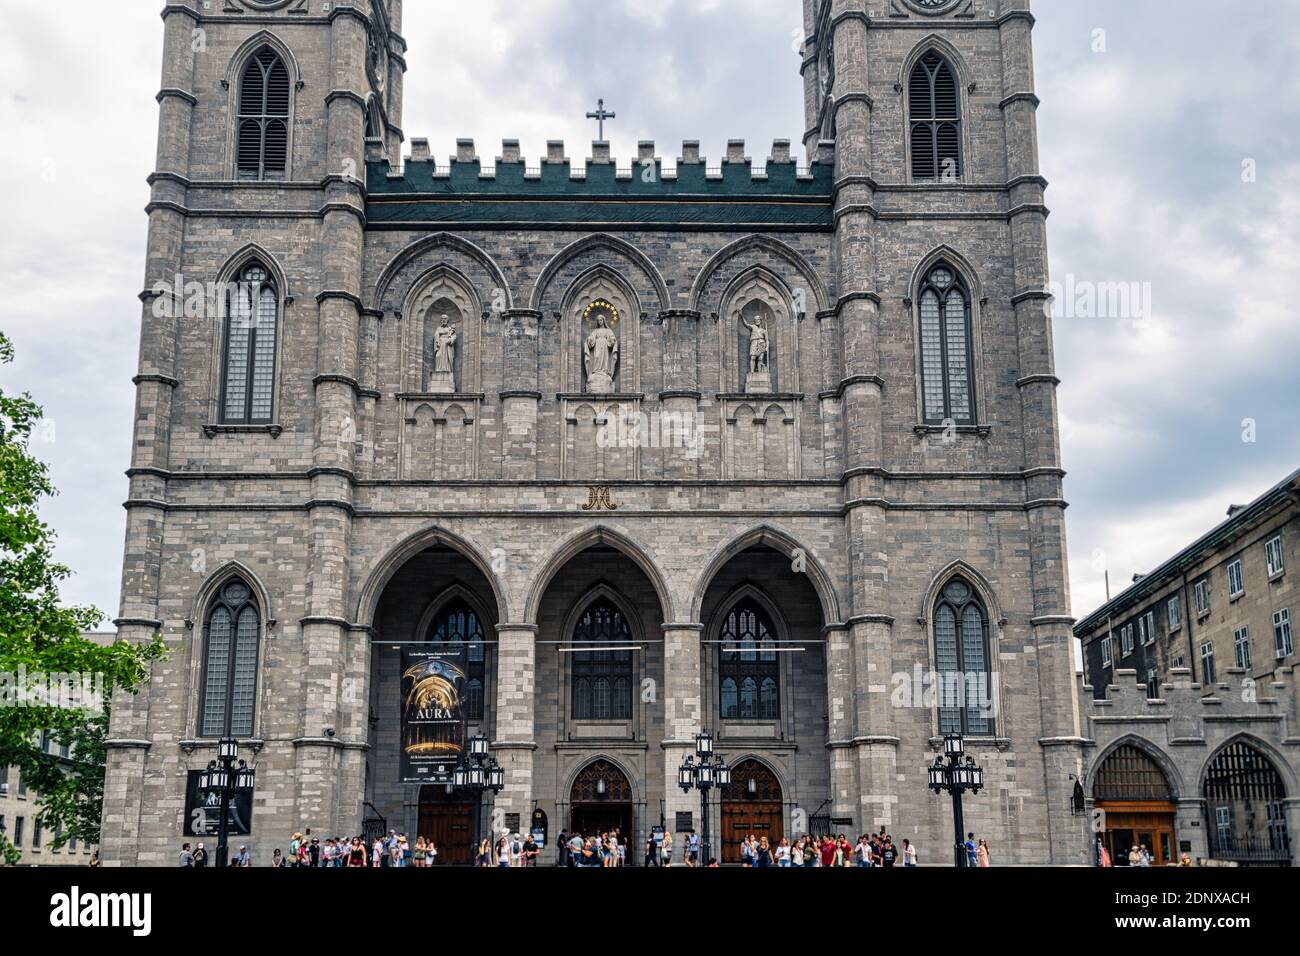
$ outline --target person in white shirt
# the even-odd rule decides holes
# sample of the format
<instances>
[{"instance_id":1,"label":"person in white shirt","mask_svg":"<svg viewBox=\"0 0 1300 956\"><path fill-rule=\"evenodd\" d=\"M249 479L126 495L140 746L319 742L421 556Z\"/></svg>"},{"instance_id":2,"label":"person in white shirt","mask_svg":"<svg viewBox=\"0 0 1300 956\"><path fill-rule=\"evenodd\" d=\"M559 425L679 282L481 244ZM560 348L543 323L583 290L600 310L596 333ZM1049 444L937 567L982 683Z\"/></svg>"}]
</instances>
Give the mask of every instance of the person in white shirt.
<instances>
[{"instance_id":1,"label":"person in white shirt","mask_svg":"<svg viewBox=\"0 0 1300 956\"><path fill-rule=\"evenodd\" d=\"M916 867L918 864L916 847L912 845L908 839L904 839L902 843L903 859L903 863L904 867Z\"/></svg>"},{"instance_id":2,"label":"person in white shirt","mask_svg":"<svg viewBox=\"0 0 1300 956\"><path fill-rule=\"evenodd\" d=\"M864 835L860 837L856 850L857 862L858 867L872 867L874 862L871 845L866 836Z\"/></svg>"}]
</instances>

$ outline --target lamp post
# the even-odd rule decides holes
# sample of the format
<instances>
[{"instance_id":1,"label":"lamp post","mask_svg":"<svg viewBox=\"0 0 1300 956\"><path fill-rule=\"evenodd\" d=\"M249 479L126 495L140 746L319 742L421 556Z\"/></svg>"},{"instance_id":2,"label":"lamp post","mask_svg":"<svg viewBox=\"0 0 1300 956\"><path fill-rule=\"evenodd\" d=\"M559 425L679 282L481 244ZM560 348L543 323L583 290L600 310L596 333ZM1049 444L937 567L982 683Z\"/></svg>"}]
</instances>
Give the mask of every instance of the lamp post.
<instances>
[{"instance_id":1,"label":"lamp post","mask_svg":"<svg viewBox=\"0 0 1300 956\"><path fill-rule=\"evenodd\" d=\"M936 756L935 761L928 770L929 788L937 794L946 791L951 795L953 804L953 819L955 835L955 866L959 868L967 867L968 861L963 837L964 827L962 808L962 792L969 790L973 794L978 792L984 787L983 770L975 762L973 757L967 755L963 763L964 741L960 734L948 734L944 739L944 757ZM945 756L948 762L944 763Z\"/></svg>"},{"instance_id":2,"label":"lamp post","mask_svg":"<svg viewBox=\"0 0 1300 956\"><path fill-rule=\"evenodd\" d=\"M216 868L225 868L228 863L229 811L232 796L237 793L248 793L254 789L255 773L239 756L239 744L234 737L223 737L218 744L218 759L210 762L199 778L199 789L205 791L217 790L220 794L218 840L216 852Z\"/></svg>"},{"instance_id":3,"label":"lamp post","mask_svg":"<svg viewBox=\"0 0 1300 956\"><path fill-rule=\"evenodd\" d=\"M712 735L706 732L695 735L696 751L694 755L688 755L678 770L678 785L685 792L695 789L699 790L701 795L702 833L702 847L705 866L709 863L711 851L709 806L709 792L714 788L725 788L731 784L731 771L722 758L714 753Z\"/></svg>"},{"instance_id":4,"label":"lamp post","mask_svg":"<svg viewBox=\"0 0 1300 956\"><path fill-rule=\"evenodd\" d=\"M475 829L471 857L476 859L481 836L482 796L488 789L495 795L504 790L504 770L490 753L489 742L485 736L475 735L467 740L467 751L462 761L453 771L453 784L455 788L472 791L475 796Z\"/></svg>"}]
</instances>

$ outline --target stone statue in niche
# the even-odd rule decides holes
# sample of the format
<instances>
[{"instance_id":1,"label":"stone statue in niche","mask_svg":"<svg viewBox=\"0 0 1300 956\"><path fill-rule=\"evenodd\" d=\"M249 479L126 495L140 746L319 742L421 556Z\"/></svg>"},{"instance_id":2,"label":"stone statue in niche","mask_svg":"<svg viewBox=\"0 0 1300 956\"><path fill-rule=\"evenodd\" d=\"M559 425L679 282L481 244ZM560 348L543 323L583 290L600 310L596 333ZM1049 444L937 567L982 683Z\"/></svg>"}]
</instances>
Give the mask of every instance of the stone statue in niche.
<instances>
[{"instance_id":1,"label":"stone statue in niche","mask_svg":"<svg viewBox=\"0 0 1300 956\"><path fill-rule=\"evenodd\" d=\"M617 313L613 306L603 302L590 305L583 316L585 320L594 314L595 326L587 337L584 344L584 359L587 376L586 391L593 394L611 394L616 391L615 379L619 358L619 344L618 337L611 327L611 321L617 322Z\"/></svg>"},{"instance_id":2,"label":"stone statue in niche","mask_svg":"<svg viewBox=\"0 0 1300 956\"><path fill-rule=\"evenodd\" d=\"M441 323L434 332L432 339L434 354L433 370L430 377L429 393L452 393L456 392L455 371L455 351L458 339L458 334L450 322L449 316L445 314L441 316Z\"/></svg>"},{"instance_id":3,"label":"stone statue in niche","mask_svg":"<svg viewBox=\"0 0 1300 956\"><path fill-rule=\"evenodd\" d=\"M740 322L750 332L749 367L745 387L746 393L771 392L770 359L770 336L761 314L755 314L752 324L741 313L737 315Z\"/></svg>"}]
</instances>

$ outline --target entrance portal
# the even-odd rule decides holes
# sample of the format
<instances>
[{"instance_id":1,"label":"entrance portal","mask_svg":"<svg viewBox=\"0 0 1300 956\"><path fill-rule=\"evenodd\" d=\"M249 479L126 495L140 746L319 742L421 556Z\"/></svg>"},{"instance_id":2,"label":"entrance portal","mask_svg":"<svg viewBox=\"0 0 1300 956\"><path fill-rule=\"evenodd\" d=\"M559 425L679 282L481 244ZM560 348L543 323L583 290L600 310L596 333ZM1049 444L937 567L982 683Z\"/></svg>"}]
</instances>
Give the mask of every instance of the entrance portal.
<instances>
[{"instance_id":1,"label":"entrance portal","mask_svg":"<svg viewBox=\"0 0 1300 956\"><path fill-rule=\"evenodd\" d=\"M1114 866L1128 866L1131 849L1145 846L1152 858L1152 865L1159 866L1176 861L1175 823L1176 807L1172 790L1162 769L1146 752L1133 745L1124 745L1115 750L1098 769L1094 785L1094 806L1106 812L1105 832L1101 835Z\"/></svg>"},{"instance_id":2,"label":"entrance portal","mask_svg":"<svg viewBox=\"0 0 1300 956\"><path fill-rule=\"evenodd\" d=\"M765 764L753 759L743 761L733 768L731 785L722 791L722 863L740 863L742 859L742 843L751 834L760 841L766 837L774 858L777 844L784 838L782 791L775 775Z\"/></svg>"},{"instance_id":3,"label":"entrance portal","mask_svg":"<svg viewBox=\"0 0 1300 956\"><path fill-rule=\"evenodd\" d=\"M625 774L609 761L601 759L588 764L577 776L570 794L570 831L589 836L616 830L628 840L629 856L633 855L636 843L634 831L634 810L632 788Z\"/></svg>"},{"instance_id":4,"label":"entrance portal","mask_svg":"<svg viewBox=\"0 0 1300 956\"><path fill-rule=\"evenodd\" d=\"M470 866L473 862L474 852L475 803L473 795L464 791L453 791L449 794L445 786L427 785L421 788L418 835L435 844L438 851L436 865Z\"/></svg>"}]
</instances>

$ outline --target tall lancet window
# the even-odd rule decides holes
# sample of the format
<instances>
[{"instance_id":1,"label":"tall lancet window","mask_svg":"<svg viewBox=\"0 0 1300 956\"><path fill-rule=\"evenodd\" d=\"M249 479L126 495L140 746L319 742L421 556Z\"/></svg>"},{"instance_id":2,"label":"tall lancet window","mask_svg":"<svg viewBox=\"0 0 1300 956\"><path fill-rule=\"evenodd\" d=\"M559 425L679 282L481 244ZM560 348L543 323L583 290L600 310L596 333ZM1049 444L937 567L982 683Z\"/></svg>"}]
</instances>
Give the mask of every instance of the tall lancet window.
<instances>
[{"instance_id":1,"label":"tall lancet window","mask_svg":"<svg viewBox=\"0 0 1300 956\"><path fill-rule=\"evenodd\" d=\"M261 50L248 61L241 77L238 102L237 139L237 172L239 180L270 181L283 180L286 176L288 152L288 126L290 118L290 79L288 70L282 58L269 47Z\"/></svg>"},{"instance_id":2,"label":"tall lancet window","mask_svg":"<svg viewBox=\"0 0 1300 956\"><path fill-rule=\"evenodd\" d=\"M909 79L908 101L910 126L912 175L915 181L958 181L962 175L960 100L955 72L949 63L935 51L929 51L915 66Z\"/></svg>"},{"instance_id":3,"label":"tall lancet window","mask_svg":"<svg viewBox=\"0 0 1300 956\"><path fill-rule=\"evenodd\" d=\"M242 269L228 294L222 384L222 422L228 424L268 424L272 423L279 307L278 292L268 270L259 263L253 263Z\"/></svg>"},{"instance_id":4,"label":"tall lancet window","mask_svg":"<svg viewBox=\"0 0 1300 956\"><path fill-rule=\"evenodd\" d=\"M767 614L757 602L747 598L734 605L724 619L719 637L721 642L719 676L720 716L724 719L759 720L776 720L779 716L779 668L775 630Z\"/></svg>"},{"instance_id":5,"label":"tall lancet window","mask_svg":"<svg viewBox=\"0 0 1300 956\"><path fill-rule=\"evenodd\" d=\"M591 604L580 616L574 630L572 664L572 711L574 720L624 720L632 717L633 634L622 613L610 601L602 600ZM591 648L578 651L579 647Z\"/></svg>"},{"instance_id":6,"label":"tall lancet window","mask_svg":"<svg viewBox=\"0 0 1300 956\"><path fill-rule=\"evenodd\" d=\"M990 667L987 613L974 590L966 581L959 578L948 582L935 604L933 624L939 706L939 731L944 734L951 733L985 736L994 734L994 689Z\"/></svg>"},{"instance_id":7,"label":"tall lancet window","mask_svg":"<svg viewBox=\"0 0 1300 956\"><path fill-rule=\"evenodd\" d=\"M200 737L247 737L253 734L260 627L260 614L251 589L243 580L235 579L221 587L206 617L202 700L200 704Z\"/></svg>"},{"instance_id":8,"label":"tall lancet window","mask_svg":"<svg viewBox=\"0 0 1300 956\"><path fill-rule=\"evenodd\" d=\"M960 425L975 425L974 374L970 296L961 279L952 268L942 264L930 269L919 289L921 369L925 423L938 425L950 422Z\"/></svg>"}]
</instances>

